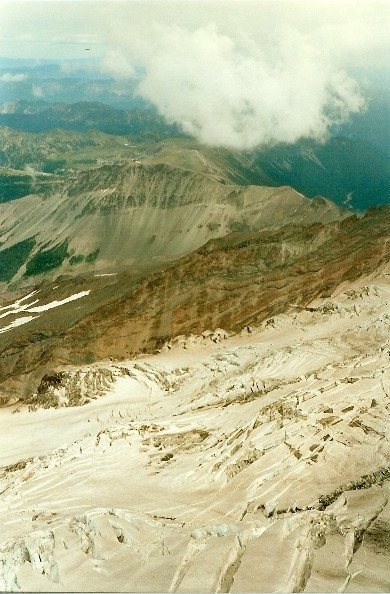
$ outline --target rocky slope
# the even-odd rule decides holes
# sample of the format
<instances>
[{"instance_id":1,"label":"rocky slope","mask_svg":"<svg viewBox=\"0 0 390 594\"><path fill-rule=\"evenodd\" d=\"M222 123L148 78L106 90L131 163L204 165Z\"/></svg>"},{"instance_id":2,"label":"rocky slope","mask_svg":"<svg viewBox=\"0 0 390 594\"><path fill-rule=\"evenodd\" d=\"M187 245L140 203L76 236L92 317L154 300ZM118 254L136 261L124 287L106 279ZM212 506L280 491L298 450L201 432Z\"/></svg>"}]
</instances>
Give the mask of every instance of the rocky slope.
<instances>
[{"instance_id":1,"label":"rocky slope","mask_svg":"<svg viewBox=\"0 0 390 594\"><path fill-rule=\"evenodd\" d=\"M252 230L279 226L291 222L310 224L316 221L332 221L346 216L346 212L324 198L311 200L289 187L240 186L216 179L215 173L200 173L164 163L127 163L123 165L108 165L80 172L52 194L36 194L2 205L0 211L0 260L0 282L29 282L30 277L47 273L54 275L91 269L110 272L132 267L149 267L156 263L172 260L190 252L214 237L219 237L233 231Z\"/></svg>"},{"instance_id":2,"label":"rocky slope","mask_svg":"<svg viewBox=\"0 0 390 594\"><path fill-rule=\"evenodd\" d=\"M117 362L106 360L95 364L62 367L44 378L36 394L28 402L0 410L1 518L0 552L0 588L9 591L75 591L340 592L388 591L390 587L389 539L390 527L389 489L390 469L389 425L390 389L389 329L390 269L377 257L378 266L368 274L374 257L371 253L371 264L361 263L359 273L368 273L353 283L359 264L351 258L339 274L340 261L335 258L332 283L339 286L324 299L307 300L307 305L231 336L223 330L178 338L163 348L160 354ZM299 275L305 285L310 274L320 277L326 266L310 272L310 259L307 272ZM367 239L374 251L376 238L372 236L379 219L373 217ZM242 302L242 318L248 313L253 294ZM230 258L227 249L216 251L215 258ZM291 266L285 265L285 278L293 277ZM351 227L358 238L357 222L347 223ZM37 294L15 306L38 299ZM334 226L328 237L338 234Z\"/></svg>"},{"instance_id":3,"label":"rocky slope","mask_svg":"<svg viewBox=\"0 0 390 594\"><path fill-rule=\"evenodd\" d=\"M137 275L123 273L114 276L61 278L52 283L43 283L36 295L30 296L23 308L9 304L4 312L0 367L4 400L14 395L28 397L35 391L43 375L60 363L81 363L108 357L125 358L144 350L154 351L167 340L180 334L199 333L204 329L222 327L229 331L236 331L247 325L255 324L289 310L304 307L316 296L326 297L341 283L354 281L385 266L389 260L390 210L385 207L371 211L363 218L352 217L341 222L308 226L292 225L259 233L239 233L213 240L189 255L162 269ZM44 304L65 299L82 291L89 291L75 306L69 303L46 311Z\"/></svg>"}]
</instances>

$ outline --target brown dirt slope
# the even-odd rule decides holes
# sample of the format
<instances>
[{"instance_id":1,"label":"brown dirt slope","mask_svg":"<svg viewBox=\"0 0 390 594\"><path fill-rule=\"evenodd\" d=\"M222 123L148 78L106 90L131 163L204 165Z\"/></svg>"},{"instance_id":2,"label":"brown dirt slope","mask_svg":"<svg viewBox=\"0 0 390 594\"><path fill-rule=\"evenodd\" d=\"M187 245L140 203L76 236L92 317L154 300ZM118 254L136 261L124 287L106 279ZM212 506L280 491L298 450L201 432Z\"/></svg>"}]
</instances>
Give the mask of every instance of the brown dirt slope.
<instances>
[{"instance_id":1,"label":"brown dirt slope","mask_svg":"<svg viewBox=\"0 0 390 594\"><path fill-rule=\"evenodd\" d=\"M304 306L318 296L330 294L342 282L355 280L380 268L389 261L390 207L370 210L363 219L354 217L327 225L315 224L310 227L291 225L278 230L258 233L239 233L214 240L173 264L150 275L132 278L125 275L118 275L115 282L106 280L101 287L97 282L77 315L72 304L66 304L72 314L67 318L61 308L47 312L29 324L3 334L0 371L4 400L12 394L28 396L34 391L44 373L60 364L78 364L111 357L123 359L142 351L153 351L171 337L220 327L230 331L237 331L249 324L255 324L294 307ZM69 292L88 285L87 280L63 278Z\"/></svg>"}]
</instances>

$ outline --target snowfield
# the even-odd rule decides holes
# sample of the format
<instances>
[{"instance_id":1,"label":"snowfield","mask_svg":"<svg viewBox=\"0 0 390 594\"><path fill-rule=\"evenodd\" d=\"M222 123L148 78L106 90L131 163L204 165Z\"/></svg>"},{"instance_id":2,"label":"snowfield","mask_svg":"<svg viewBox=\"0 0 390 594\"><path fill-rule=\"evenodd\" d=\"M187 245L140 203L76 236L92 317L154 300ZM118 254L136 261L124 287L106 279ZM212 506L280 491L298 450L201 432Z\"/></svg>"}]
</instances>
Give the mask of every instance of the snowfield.
<instances>
[{"instance_id":1,"label":"snowfield","mask_svg":"<svg viewBox=\"0 0 390 594\"><path fill-rule=\"evenodd\" d=\"M0 589L15 591L99 591L238 592L269 591L347 592L388 591L390 587L389 537L390 531L389 481L390 477L390 276L385 274L345 288L328 300L318 300L307 309L275 317L258 328L243 329L240 335L229 336L221 330L174 340L158 354L124 362L106 361L87 366L63 368L61 378L29 409L20 403L0 410L0 446L1 482ZM18 311L40 312L42 306L31 307L18 300ZM51 306L80 298L84 291Z\"/></svg>"}]
</instances>

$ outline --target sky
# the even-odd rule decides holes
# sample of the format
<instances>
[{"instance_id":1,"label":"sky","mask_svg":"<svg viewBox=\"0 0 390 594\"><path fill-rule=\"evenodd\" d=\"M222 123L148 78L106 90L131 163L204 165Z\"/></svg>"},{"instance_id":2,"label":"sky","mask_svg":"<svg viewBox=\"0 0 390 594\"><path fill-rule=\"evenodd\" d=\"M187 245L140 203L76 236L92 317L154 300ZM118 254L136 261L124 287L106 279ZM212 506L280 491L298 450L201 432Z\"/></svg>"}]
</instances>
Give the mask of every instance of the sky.
<instances>
[{"instance_id":1,"label":"sky","mask_svg":"<svg viewBox=\"0 0 390 594\"><path fill-rule=\"evenodd\" d=\"M390 59L390 0L326 0L174 0L70 1L62 0L30 1L2 0L0 7L0 55L4 57L62 60L71 68L74 61L88 58L97 62L101 71L121 81L132 80L141 69L144 74L138 85L138 93L156 106L167 119L179 123L184 130L206 143L241 148L250 148L263 143L293 142L302 137L325 139L329 127L366 108L370 90L365 77L371 72L388 74ZM2 74L10 78L12 72Z\"/></svg>"}]
</instances>

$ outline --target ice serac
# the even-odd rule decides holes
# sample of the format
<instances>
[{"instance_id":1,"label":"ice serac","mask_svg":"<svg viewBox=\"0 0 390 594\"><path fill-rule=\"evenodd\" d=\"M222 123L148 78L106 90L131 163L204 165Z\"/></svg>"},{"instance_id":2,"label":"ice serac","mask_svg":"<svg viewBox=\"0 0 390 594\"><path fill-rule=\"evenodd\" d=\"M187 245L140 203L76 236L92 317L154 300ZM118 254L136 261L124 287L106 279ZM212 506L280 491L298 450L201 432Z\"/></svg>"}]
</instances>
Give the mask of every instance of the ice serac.
<instances>
[{"instance_id":1,"label":"ice serac","mask_svg":"<svg viewBox=\"0 0 390 594\"><path fill-rule=\"evenodd\" d=\"M344 273L333 292L232 334L223 328L179 336L163 344L160 353L117 361L105 360L91 364L64 366L45 376L31 399L0 410L0 448L1 480L0 588L9 591L68 591L347 592L388 591L390 586L389 540L390 428L390 268L383 262L354 281ZM46 311L50 316L62 306Z\"/></svg>"}]
</instances>

